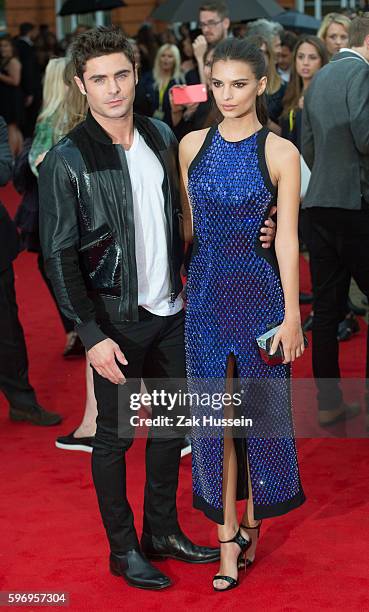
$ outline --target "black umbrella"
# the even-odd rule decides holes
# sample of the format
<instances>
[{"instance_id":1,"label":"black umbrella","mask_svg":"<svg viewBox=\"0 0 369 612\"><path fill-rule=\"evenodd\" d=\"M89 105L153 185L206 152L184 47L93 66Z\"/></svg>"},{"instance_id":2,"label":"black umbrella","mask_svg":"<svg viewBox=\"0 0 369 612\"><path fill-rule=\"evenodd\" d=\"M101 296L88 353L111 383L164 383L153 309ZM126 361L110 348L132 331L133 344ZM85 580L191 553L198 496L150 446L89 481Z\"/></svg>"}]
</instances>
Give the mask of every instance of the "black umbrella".
<instances>
[{"instance_id":1,"label":"black umbrella","mask_svg":"<svg viewBox=\"0 0 369 612\"><path fill-rule=\"evenodd\" d=\"M105 11L124 6L126 6L125 0L66 0L58 14L61 16L65 16L75 14L81 14L92 13L98 11Z\"/></svg>"},{"instance_id":2,"label":"black umbrella","mask_svg":"<svg viewBox=\"0 0 369 612\"><path fill-rule=\"evenodd\" d=\"M304 32L315 32L319 29L321 22L317 19L309 15L306 15L297 11L292 10L288 10L274 17L273 16L273 20L281 24L284 28L296 30Z\"/></svg>"},{"instance_id":3,"label":"black umbrella","mask_svg":"<svg viewBox=\"0 0 369 612\"><path fill-rule=\"evenodd\" d=\"M228 0L227 4L230 12L230 19L233 21L253 20L261 18L270 19L281 13L281 6L274 0ZM194 21L198 19L199 8L204 4L204 0L169 0L155 9L151 15L152 18L163 21L178 22L185 22Z\"/></svg>"}]
</instances>

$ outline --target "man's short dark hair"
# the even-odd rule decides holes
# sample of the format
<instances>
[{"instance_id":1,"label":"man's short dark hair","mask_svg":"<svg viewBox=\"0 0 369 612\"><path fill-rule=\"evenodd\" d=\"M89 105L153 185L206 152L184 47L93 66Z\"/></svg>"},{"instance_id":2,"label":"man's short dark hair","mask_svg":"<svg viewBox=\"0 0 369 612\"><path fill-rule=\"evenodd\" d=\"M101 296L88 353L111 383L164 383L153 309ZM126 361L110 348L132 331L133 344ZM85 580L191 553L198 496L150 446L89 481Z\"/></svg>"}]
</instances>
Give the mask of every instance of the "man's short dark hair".
<instances>
[{"instance_id":1,"label":"man's short dark hair","mask_svg":"<svg viewBox=\"0 0 369 612\"><path fill-rule=\"evenodd\" d=\"M281 33L281 45L286 47L292 52L293 52L297 42L298 38L298 37L295 33L288 31Z\"/></svg>"},{"instance_id":2,"label":"man's short dark hair","mask_svg":"<svg viewBox=\"0 0 369 612\"><path fill-rule=\"evenodd\" d=\"M222 20L229 17L229 10L227 4L224 2L218 2L214 1L216 2L210 2L202 4L199 9L199 12L204 11L216 12Z\"/></svg>"},{"instance_id":3,"label":"man's short dark hair","mask_svg":"<svg viewBox=\"0 0 369 612\"><path fill-rule=\"evenodd\" d=\"M89 59L95 58L115 53L123 53L135 69L135 60L134 51L131 44L120 28L116 26L99 26L81 34L76 37L71 46L71 56L74 63L77 76L83 81L83 75L85 71L86 64Z\"/></svg>"},{"instance_id":4,"label":"man's short dark hair","mask_svg":"<svg viewBox=\"0 0 369 612\"><path fill-rule=\"evenodd\" d=\"M35 25L32 23L28 22L24 22L20 24L19 28L19 32L20 36L27 36L31 31L35 29Z\"/></svg>"},{"instance_id":5,"label":"man's short dark hair","mask_svg":"<svg viewBox=\"0 0 369 612\"><path fill-rule=\"evenodd\" d=\"M369 16L363 16L354 18L350 25L349 30L349 47L363 47L365 38L369 35Z\"/></svg>"}]
</instances>

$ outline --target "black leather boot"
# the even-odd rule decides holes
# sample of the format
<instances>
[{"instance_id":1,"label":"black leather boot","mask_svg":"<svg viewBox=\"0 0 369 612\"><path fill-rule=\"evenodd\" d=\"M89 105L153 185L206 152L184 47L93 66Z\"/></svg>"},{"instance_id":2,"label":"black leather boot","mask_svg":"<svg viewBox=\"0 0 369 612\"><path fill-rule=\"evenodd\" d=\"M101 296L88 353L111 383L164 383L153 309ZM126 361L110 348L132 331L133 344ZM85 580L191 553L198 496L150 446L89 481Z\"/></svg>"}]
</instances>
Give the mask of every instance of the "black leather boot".
<instances>
[{"instance_id":1,"label":"black leather boot","mask_svg":"<svg viewBox=\"0 0 369 612\"><path fill-rule=\"evenodd\" d=\"M132 586L143 589L158 590L168 587L172 584L169 578L152 566L139 549L133 549L122 555L116 555L110 552L110 570L113 575L118 576L122 576L130 586Z\"/></svg>"},{"instance_id":2,"label":"black leather boot","mask_svg":"<svg viewBox=\"0 0 369 612\"><path fill-rule=\"evenodd\" d=\"M42 406L37 405L32 407L28 408L12 406L9 407L9 416L12 421L27 421L35 425L42 426L52 426L57 425L62 422L62 418L59 414L49 411L45 410Z\"/></svg>"},{"instance_id":3,"label":"black leather boot","mask_svg":"<svg viewBox=\"0 0 369 612\"><path fill-rule=\"evenodd\" d=\"M146 554L148 558L164 560L162 559L170 558L190 563L208 563L220 560L220 549L200 546L194 544L181 532L167 536L158 536L142 533L141 544L142 551Z\"/></svg>"}]
</instances>

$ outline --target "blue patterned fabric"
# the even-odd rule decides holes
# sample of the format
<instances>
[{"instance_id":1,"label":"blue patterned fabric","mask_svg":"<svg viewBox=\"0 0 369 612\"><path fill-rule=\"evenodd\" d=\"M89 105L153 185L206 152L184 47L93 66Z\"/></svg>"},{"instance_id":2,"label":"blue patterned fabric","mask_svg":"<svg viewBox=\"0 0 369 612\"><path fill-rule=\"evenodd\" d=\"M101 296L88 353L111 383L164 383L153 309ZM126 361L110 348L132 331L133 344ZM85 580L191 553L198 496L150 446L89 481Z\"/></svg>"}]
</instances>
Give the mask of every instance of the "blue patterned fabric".
<instances>
[{"instance_id":1,"label":"blue patterned fabric","mask_svg":"<svg viewBox=\"0 0 369 612\"><path fill-rule=\"evenodd\" d=\"M227 142L216 127L209 131L202 148L190 166L188 190L193 212L195 243L187 282L186 344L188 384L190 393L224 392L227 361L230 354L235 354L239 385L243 400L236 416L252 417L256 427L247 434L237 430L235 443L239 466L238 500L248 496L246 455L248 459L256 519L282 514L302 504L305 498L300 481L291 415L290 382L290 365L270 366L264 363L258 352L256 337L265 332L268 326L282 322L284 315L284 299L274 250L267 251L260 246L260 231L276 198L276 191L271 182L265 160L265 142L269 130L263 128L251 136L238 142ZM223 523L222 485L223 469L223 428L193 427L192 442L194 505L218 523ZM222 408L204 407L198 403L192 407L194 416L206 415L225 416Z\"/></svg>"}]
</instances>

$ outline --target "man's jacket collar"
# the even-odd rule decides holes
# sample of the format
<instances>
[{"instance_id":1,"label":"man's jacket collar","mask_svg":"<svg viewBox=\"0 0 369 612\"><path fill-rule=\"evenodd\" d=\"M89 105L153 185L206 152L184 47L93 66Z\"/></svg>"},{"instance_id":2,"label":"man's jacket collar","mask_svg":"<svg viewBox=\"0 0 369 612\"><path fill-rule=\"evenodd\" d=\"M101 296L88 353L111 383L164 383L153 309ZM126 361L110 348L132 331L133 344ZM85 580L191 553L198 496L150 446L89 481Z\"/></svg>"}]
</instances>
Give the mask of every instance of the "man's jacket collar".
<instances>
[{"instance_id":1,"label":"man's jacket collar","mask_svg":"<svg viewBox=\"0 0 369 612\"><path fill-rule=\"evenodd\" d=\"M153 145L160 150L167 149L159 131L147 117L134 114L134 125L145 137L152 141ZM109 135L96 120L89 109L85 121L85 127L91 138L105 145L112 145L113 143L111 138Z\"/></svg>"},{"instance_id":2,"label":"man's jacket collar","mask_svg":"<svg viewBox=\"0 0 369 612\"><path fill-rule=\"evenodd\" d=\"M364 63L368 63L366 59L362 56L361 55L350 50L344 50L346 51L341 51L336 54L336 55L332 57L331 61L338 61L344 59L351 58L355 58L360 61L360 60Z\"/></svg>"}]
</instances>

